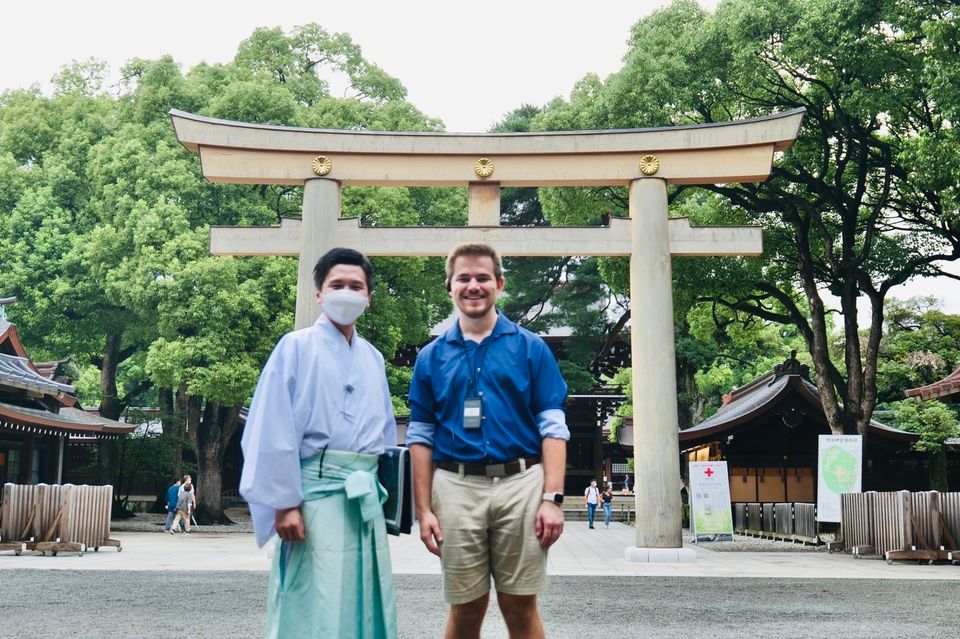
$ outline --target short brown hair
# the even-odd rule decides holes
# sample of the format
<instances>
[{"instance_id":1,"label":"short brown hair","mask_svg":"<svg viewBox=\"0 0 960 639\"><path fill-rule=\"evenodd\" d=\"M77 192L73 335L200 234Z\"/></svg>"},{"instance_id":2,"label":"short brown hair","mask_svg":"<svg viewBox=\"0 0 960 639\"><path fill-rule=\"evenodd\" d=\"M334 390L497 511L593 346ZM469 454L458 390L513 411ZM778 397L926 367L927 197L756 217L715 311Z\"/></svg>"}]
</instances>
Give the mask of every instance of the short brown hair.
<instances>
[{"instance_id":1,"label":"short brown hair","mask_svg":"<svg viewBox=\"0 0 960 639\"><path fill-rule=\"evenodd\" d=\"M502 263L500 257L494 248L486 244L478 243L460 244L452 250L447 258L445 269L446 277L446 288L450 290L453 273L454 264L457 258L462 256L477 257L489 257L493 262L495 279L498 281L503 279Z\"/></svg>"}]
</instances>

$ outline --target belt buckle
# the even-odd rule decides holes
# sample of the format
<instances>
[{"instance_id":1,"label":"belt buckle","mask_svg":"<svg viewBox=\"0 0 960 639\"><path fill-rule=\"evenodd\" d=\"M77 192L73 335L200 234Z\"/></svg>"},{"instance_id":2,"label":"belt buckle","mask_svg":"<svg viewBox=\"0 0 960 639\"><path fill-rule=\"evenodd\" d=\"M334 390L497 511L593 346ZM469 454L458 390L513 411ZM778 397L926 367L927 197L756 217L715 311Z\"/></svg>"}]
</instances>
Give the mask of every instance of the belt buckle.
<instances>
[{"instance_id":1,"label":"belt buckle","mask_svg":"<svg viewBox=\"0 0 960 639\"><path fill-rule=\"evenodd\" d=\"M486 476L491 477L497 477L506 475L506 464L503 463L499 464L492 464L486 466Z\"/></svg>"}]
</instances>

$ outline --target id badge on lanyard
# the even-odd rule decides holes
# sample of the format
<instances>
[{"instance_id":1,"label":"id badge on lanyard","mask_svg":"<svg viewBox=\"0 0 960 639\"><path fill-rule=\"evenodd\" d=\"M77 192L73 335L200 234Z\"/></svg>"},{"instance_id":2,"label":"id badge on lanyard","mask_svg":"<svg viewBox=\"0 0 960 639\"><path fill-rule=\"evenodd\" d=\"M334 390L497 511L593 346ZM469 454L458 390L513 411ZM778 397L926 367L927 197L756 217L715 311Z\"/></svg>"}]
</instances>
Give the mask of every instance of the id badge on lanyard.
<instances>
[{"instance_id":1,"label":"id badge on lanyard","mask_svg":"<svg viewBox=\"0 0 960 639\"><path fill-rule=\"evenodd\" d=\"M481 428L483 416L483 405L481 397L467 397L464 402L463 417L464 430L476 430Z\"/></svg>"},{"instance_id":2,"label":"id badge on lanyard","mask_svg":"<svg viewBox=\"0 0 960 639\"><path fill-rule=\"evenodd\" d=\"M467 361L468 369L471 373L472 393L467 395L464 401L463 416L463 421L464 429L468 431L481 429L483 420L483 402L482 397L483 393L479 389L479 383L482 366L486 353L486 346L481 352L481 347L477 347L477 351L478 359L475 370L468 356Z\"/></svg>"}]
</instances>

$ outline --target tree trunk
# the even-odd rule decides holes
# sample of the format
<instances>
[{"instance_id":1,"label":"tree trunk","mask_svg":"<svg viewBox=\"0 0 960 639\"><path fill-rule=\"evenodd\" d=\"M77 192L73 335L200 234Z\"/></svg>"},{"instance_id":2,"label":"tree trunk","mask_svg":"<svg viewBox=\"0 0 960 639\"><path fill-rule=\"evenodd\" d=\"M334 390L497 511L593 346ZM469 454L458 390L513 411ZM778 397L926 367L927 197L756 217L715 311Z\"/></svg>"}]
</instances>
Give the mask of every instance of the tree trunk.
<instances>
[{"instance_id":1,"label":"tree trunk","mask_svg":"<svg viewBox=\"0 0 960 639\"><path fill-rule=\"evenodd\" d=\"M162 388L158 390L158 402L163 435L169 436L172 448L172 466L170 470L171 477L181 477L183 473L183 443L185 434L182 413L178 414L174 401L173 389Z\"/></svg>"},{"instance_id":2,"label":"tree trunk","mask_svg":"<svg viewBox=\"0 0 960 639\"><path fill-rule=\"evenodd\" d=\"M121 335L108 335L105 342L104 351L101 367L100 386L101 401L99 407L99 413L103 417L115 420L119 419L121 411L117 389L116 379L120 353ZM116 480L114 476L115 458L115 442L108 440L97 440L97 483L102 485L109 484L116 485ZM115 493L115 499L119 496Z\"/></svg>"},{"instance_id":3,"label":"tree trunk","mask_svg":"<svg viewBox=\"0 0 960 639\"><path fill-rule=\"evenodd\" d=\"M185 387L178 390L178 406L185 406L187 433L196 455L198 464L197 475L194 481L197 492L197 508L195 516L198 524L204 525L233 523L224 513L222 507L222 473L223 455L230 440L239 426L238 418L241 405L223 407L212 401L204 401L202 397L187 395Z\"/></svg>"},{"instance_id":4,"label":"tree trunk","mask_svg":"<svg viewBox=\"0 0 960 639\"><path fill-rule=\"evenodd\" d=\"M941 447L937 452L931 452L929 462L929 475L930 489L937 491L944 492L948 491L947 468L947 459L945 447Z\"/></svg>"}]
</instances>

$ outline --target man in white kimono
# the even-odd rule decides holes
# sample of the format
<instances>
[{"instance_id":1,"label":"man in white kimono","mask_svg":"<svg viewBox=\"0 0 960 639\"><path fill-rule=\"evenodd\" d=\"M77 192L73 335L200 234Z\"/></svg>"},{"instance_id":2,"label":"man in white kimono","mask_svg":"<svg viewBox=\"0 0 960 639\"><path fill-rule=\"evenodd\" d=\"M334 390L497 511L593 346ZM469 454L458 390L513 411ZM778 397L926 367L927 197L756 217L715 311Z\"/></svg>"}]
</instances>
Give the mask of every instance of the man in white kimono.
<instances>
[{"instance_id":1,"label":"man in white kimono","mask_svg":"<svg viewBox=\"0 0 960 639\"><path fill-rule=\"evenodd\" d=\"M379 638L396 636L396 606L382 505L385 494L376 477L378 458L386 446L396 445L396 426L381 353L356 333L355 322L369 304L372 287L372 267L366 257L352 249L336 248L323 255L314 269L317 300L324 312L313 326L286 334L279 342L264 367L253 398L242 440L244 465L239 492L250 505L258 545L262 546L276 533L279 537L274 555L268 596L267 637Z\"/></svg>"}]
</instances>

